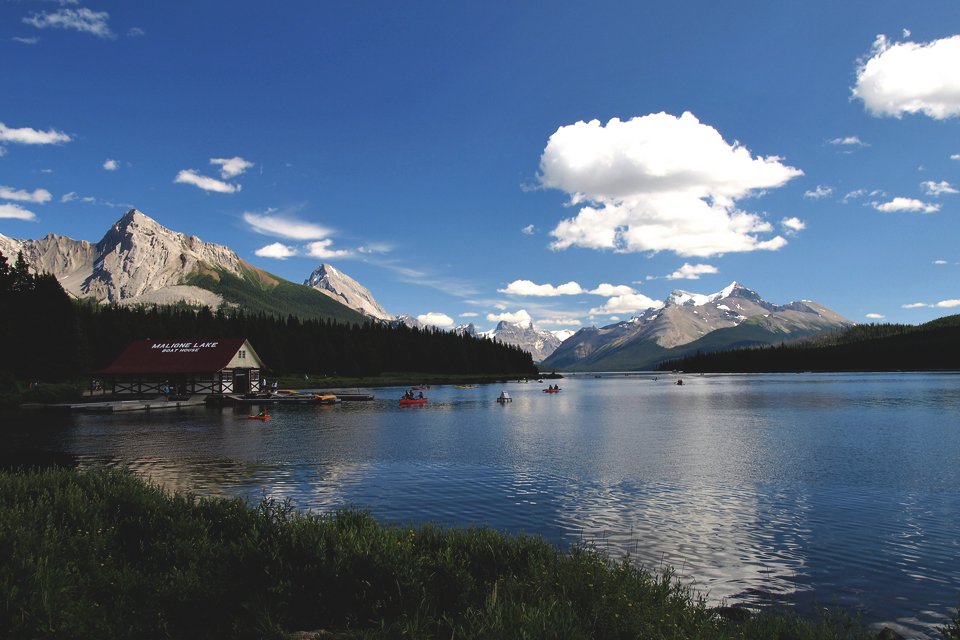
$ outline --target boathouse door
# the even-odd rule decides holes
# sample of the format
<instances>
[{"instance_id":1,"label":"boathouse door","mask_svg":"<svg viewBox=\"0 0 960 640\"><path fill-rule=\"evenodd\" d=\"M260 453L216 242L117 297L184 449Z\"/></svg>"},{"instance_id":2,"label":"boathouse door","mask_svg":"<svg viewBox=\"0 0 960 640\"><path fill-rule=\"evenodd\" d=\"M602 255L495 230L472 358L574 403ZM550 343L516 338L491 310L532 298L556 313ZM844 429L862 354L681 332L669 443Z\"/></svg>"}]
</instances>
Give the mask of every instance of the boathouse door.
<instances>
[{"instance_id":1,"label":"boathouse door","mask_svg":"<svg viewBox=\"0 0 960 640\"><path fill-rule=\"evenodd\" d=\"M241 394L246 393L250 391L248 372L246 369L239 369L234 370L233 387L233 392Z\"/></svg>"}]
</instances>

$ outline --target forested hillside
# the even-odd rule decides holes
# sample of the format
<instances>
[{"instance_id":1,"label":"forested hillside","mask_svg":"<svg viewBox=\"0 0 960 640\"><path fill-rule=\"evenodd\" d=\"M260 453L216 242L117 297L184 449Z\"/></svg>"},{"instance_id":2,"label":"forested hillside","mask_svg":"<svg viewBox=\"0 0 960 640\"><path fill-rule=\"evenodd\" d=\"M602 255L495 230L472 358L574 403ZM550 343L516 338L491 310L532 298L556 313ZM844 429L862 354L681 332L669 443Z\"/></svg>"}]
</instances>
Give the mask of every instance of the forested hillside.
<instances>
[{"instance_id":1,"label":"forested hillside","mask_svg":"<svg viewBox=\"0 0 960 640\"><path fill-rule=\"evenodd\" d=\"M32 275L22 257L12 266L0 255L0 333L5 339L5 353L0 369L22 379L64 380L103 369L132 340L145 338L162 339L214 339L222 337L247 337L273 373L307 373L368 376L387 371L481 374L516 373L532 374L536 371L529 353L497 342L442 331L393 327L373 322L349 324L317 319L301 320L295 316L275 317L264 312L212 311L205 307L126 307L72 301L52 275Z\"/></svg>"},{"instance_id":2,"label":"forested hillside","mask_svg":"<svg viewBox=\"0 0 960 640\"><path fill-rule=\"evenodd\" d=\"M691 356L662 363L659 370L680 370L694 372L786 372L809 371L881 371L904 370L960 370L960 314L938 319L922 325L879 324L859 325L819 339L790 344L696 354Z\"/></svg>"}]
</instances>

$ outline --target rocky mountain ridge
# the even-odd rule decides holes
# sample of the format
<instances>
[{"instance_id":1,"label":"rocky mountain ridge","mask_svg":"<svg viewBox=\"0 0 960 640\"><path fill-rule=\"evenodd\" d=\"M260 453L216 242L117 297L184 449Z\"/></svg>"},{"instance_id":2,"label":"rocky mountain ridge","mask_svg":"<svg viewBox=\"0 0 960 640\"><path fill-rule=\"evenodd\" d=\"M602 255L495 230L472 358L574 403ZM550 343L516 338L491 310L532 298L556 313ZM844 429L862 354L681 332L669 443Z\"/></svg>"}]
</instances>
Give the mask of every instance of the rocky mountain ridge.
<instances>
[{"instance_id":1,"label":"rocky mountain ridge","mask_svg":"<svg viewBox=\"0 0 960 640\"><path fill-rule=\"evenodd\" d=\"M497 340L505 344L516 346L530 353L535 363L542 361L552 354L561 344L562 340L549 331L539 329L529 322L523 322L513 323L501 320L493 330L478 334L484 337Z\"/></svg>"},{"instance_id":2,"label":"rocky mountain ridge","mask_svg":"<svg viewBox=\"0 0 960 640\"><path fill-rule=\"evenodd\" d=\"M852 322L827 308L812 301L792 302L782 306L769 303L755 292L734 281L721 291L707 296L679 290L673 292L661 307L649 309L630 320L603 327L582 329L568 339L543 363L547 367L593 370L647 367L672 356L671 352L700 341L700 348L722 348L739 342L760 344L806 336L851 326ZM737 330L727 331L715 334L719 330Z\"/></svg>"},{"instance_id":3,"label":"rocky mountain ridge","mask_svg":"<svg viewBox=\"0 0 960 640\"><path fill-rule=\"evenodd\" d=\"M54 274L69 294L103 303L136 304L173 304L182 302L216 308L224 304L271 313L292 313L301 317L321 317L347 321L358 321L362 316L312 289L293 284L257 268L243 260L231 248L168 229L137 209L131 209L112 225L99 242L93 243L52 234L36 240L17 240L0 235L0 252L12 262L20 251L33 270Z\"/></svg>"},{"instance_id":4,"label":"rocky mountain ridge","mask_svg":"<svg viewBox=\"0 0 960 640\"><path fill-rule=\"evenodd\" d=\"M388 321L396 319L390 314L378 303L369 290L352 278L329 264L322 263L313 271L303 284L321 292L331 298L363 314L379 320Z\"/></svg>"},{"instance_id":5,"label":"rocky mountain ridge","mask_svg":"<svg viewBox=\"0 0 960 640\"><path fill-rule=\"evenodd\" d=\"M198 292L184 282L188 274L213 266L217 269L241 277L244 263L235 252L224 246L205 242L196 237L169 230L138 210L132 209L119 219L97 244L52 234L36 240L16 240L0 236L0 252L12 260L20 250L33 269L54 274L67 292L79 298L91 298L99 302L135 303L142 302L147 298L164 299L155 292L174 286L180 287L175 296L181 299L192 297L212 302L208 292Z\"/></svg>"}]
</instances>

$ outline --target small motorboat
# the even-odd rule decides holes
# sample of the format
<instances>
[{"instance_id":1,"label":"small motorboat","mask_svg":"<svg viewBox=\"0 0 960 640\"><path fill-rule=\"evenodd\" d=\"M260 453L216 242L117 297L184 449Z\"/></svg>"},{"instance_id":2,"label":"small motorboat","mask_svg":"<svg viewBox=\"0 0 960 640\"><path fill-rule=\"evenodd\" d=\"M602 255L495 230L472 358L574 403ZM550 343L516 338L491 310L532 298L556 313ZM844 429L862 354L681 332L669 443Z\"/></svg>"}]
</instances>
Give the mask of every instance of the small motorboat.
<instances>
[{"instance_id":1,"label":"small motorboat","mask_svg":"<svg viewBox=\"0 0 960 640\"><path fill-rule=\"evenodd\" d=\"M402 398L399 400L399 404L401 407L406 406L418 406L427 405L428 399L424 397L421 398Z\"/></svg>"},{"instance_id":2,"label":"small motorboat","mask_svg":"<svg viewBox=\"0 0 960 640\"><path fill-rule=\"evenodd\" d=\"M512 397L505 391L501 391L500 395L497 397L496 401L502 403L512 402Z\"/></svg>"}]
</instances>

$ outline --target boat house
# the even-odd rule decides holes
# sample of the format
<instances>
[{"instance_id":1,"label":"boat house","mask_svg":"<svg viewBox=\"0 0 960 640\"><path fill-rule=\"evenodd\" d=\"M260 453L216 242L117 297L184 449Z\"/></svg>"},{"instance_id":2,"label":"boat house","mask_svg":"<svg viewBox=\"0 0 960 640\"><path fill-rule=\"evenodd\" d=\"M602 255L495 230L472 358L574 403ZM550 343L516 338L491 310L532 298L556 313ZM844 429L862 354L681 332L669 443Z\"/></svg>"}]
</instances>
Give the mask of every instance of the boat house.
<instances>
[{"instance_id":1,"label":"boat house","mask_svg":"<svg viewBox=\"0 0 960 640\"><path fill-rule=\"evenodd\" d=\"M186 340L182 341L140 340L130 344L113 363L99 373L118 394L138 394L161 393L168 389L170 395L181 396L197 394L239 394L262 391L264 364L248 341L242 338L213 340Z\"/></svg>"}]
</instances>

